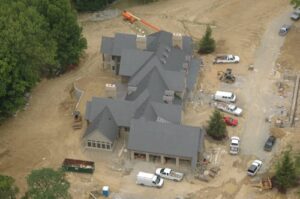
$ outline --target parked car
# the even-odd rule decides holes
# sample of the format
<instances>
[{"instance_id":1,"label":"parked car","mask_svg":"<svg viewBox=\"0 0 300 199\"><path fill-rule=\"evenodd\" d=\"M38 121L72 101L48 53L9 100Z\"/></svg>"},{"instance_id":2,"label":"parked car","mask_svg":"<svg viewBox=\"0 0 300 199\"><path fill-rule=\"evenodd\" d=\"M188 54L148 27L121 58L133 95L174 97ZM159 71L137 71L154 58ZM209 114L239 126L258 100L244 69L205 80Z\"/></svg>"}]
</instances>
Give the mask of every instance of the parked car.
<instances>
[{"instance_id":1,"label":"parked car","mask_svg":"<svg viewBox=\"0 0 300 199\"><path fill-rule=\"evenodd\" d=\"M137 176L136 183L136 184L148 186L160 188L163 186L164 180L159 176L154 174L142 172L139 172Z\"/></svg>"},{"instance_id":2,"label":"parked car","mask_svg":"<svg viewBox=\"0 0 300 199\"><path fill-rule=\"evenodd\" d=\"M215 57L215 59L213 63L214 64L230 63L239 63L240 59L239 56L233 55L222 55Z\"/></svg>"},{"instance_id":3,"label":"parked car","mask_svg":"<svg viewBox=\"0 0 300 199\"><path fill-rule=\"evenodd\" d=\"M267 151L271 151L275 143L276 139L277 138L273 136L269 136L269 137L266 142L264 146L264 150Z\"/></svg>"},{"instance_id":4,"label":"parked car","mask_svg":"<svg viewBox=\"0 0 300 199\"><path fill-rule=\"evenodd\" d=\"M215 104L214 104L217 109L221 111L226 112L233 115L237 116L241 116L242 114L242 109L238 107L234 104L229 104L222 102L215 102Z\"/></svg>"},{"instance_id":5,"label":"parked car","mask_svg":"<svg viewBox=\"0 0 300 199\"><path fill-rule=\"evenodd\" d=\"M290 17L291 19L296 21L300 19L300 8L298 8L294 10Z\"/></svg>"},{"instance_id":6,"label":"parked car","mask_svg":"<svg viewBox=\"0 0 300 199\"><path fill-rule=\"evenodd\" d=\"M287 34L291 27L291 25L287 25L285 24L280 28L279 33L280 36L285 36Z\"/></svg>"},{"instance_id":7,"label":"parked car","mask_svg":"<svg viewBox=\"0 0 300 199\"><path fill-rule=\"evenodd\" d=\"M157 175L164 178L176 181L181 181L183 178L184 174L179 172L177 172L169 168L157 168L156 171L156 175Z\"/></svg>"},{"instance_id":8,"label":"parked car","mask_svg":"<svg viewBox=\"0 0 300 199\"><path fill-rule=\"evenodd\" d=\"M247 174L250 176L255 176L256 174L262 166L262 161L258 160L254 160L249 168L248 167Z\"/></svg>"},{"instance_id":9,"label":"parked car","mask_svg":"<svg viewBox=\"0 0 300 199\"><path fill-rule=\"evenodd\" d=\"M235 136L233 136L232 138L231 136L230 149L230 154L231 154L235 155L239 153L240 140L239 137Z\"/></svg>"},{"instance_id":10,"label":"parked car","mask_svg":"<svg viewBox=\"0 0 300 199\"><path fill-rule=\"evenodd\" d=\"M229 126L237 126L238 124L238 119L230 117L231 116L225 116L224 118L224 122Z\"/></svg>"}]
</instances>

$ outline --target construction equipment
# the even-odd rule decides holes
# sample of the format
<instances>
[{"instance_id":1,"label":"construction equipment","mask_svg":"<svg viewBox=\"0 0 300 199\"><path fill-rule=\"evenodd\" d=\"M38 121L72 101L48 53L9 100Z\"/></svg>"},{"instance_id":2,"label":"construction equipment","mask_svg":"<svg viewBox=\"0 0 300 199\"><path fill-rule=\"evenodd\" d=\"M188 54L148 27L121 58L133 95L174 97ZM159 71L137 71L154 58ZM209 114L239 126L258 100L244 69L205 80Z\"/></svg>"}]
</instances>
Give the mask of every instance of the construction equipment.
<instances>
[{"instance_id":1,"label":"construction equipment","mask_svg":"<svg viewBox=\"0 0 300 199\"><path fill-rule=\"evenodd\" d=\"M132 14L132 13L125 10L122 13L123 19L129 21L131 23L136 23L134 22L138 21L150 28L156 31L160 31L160 28L159 28L144 20Z\"/></svg>"},{"instance_id":2,"label":"construction equipment","mask_svg":"<svg viewBox=\"0 0 300 199\"><path fill-rule=\"evenodd\" d=\"M221 71L218 71L217 76L218 74L219 80L220 80L226 83L234 83L236 78L235 77L232 73L232 69L228 68L227 68L225 72Z\"/></svg>"},{"instance_id":3,"label":"construction equipment","mask_svg":"<svg viewBox=\"0 0 300 199\"><path fill-rule=\"evenodd\" d=\"M74 130L79 129L83 128L82 127L82 117L79 111L74 111L73 114L73 124L72 126Z\"/></svg>"}]
</instances>

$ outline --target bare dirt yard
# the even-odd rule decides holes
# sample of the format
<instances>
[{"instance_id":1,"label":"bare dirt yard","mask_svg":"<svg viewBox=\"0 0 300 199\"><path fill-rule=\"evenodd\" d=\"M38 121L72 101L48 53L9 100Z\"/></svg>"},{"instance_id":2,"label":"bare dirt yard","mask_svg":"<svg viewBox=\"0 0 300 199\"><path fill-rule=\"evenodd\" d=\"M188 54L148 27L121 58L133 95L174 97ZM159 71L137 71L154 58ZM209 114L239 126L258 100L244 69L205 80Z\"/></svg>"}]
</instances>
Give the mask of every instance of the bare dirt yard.
<instances>
[{"instance_id":1,"label":"bare dirt yard","mask_svg":"<svg viewBox=\"0 0 300 199\"><path fill-rule=\"evenodd\" d=\"M96 169L94 175L87 175L70 173L67 176L71 184L70 192L75 199L88 198L88 191L99 189L104 185L109 185L114 198L131 199L170 199L180 198L207 199L235 199L298 198L294 191L286 195L281 195L275 190L262 192L252 186L259 178L248 178L245 171L250 162L255 158L260 158L267 162L259 176L264 174L283 148L289 143L297 144L298 137L295 133L298 129L284 129L273 153L266 153L262 151L263 143L269 132L270 124L264 123L264 118L273 114L278 110L274 108L278 104L288 109L291 89L287 89L285 97L280 97L277 92L276 83L281 80L274 70L277 57L279 65L295 71L299 71L299 21L294 24L284 43L284 38L279 38L277 31L281 24L287 22L291 8L288 0L230 0L191 0L187 1L175 0L161 0L152 4L130 7L130 11L167 31L191 35L195 41L199 40L205 31L206 25L210 24L213 30L213 35L217 42L217 51L212 55L203 56L204 66L198 82L196 94L186 108L184 114L183 123L191 125L200 126L205 125L213 108L209 106L209 96L216 90L226 89L234 91L238 94L238 105L244 108L245 113L243 117L239 119L239 126L235 128L228 128L229 136L238 134L242 139L242 150L240 156L229 156L228 151L227 141L217 142L206 139L206 150L211 156L212 164L221 168L217 176L208 182L198 181L188 166L182 165L179 169L187 174L182 183L167 182L162 189L154 189L137 186L135 182L135 176L139 170L151 172L157 167L162 165L156 162L148 163L141 161L129 161L126 149L123 153L119 152L125 142L126 134L118 141L117 148L112 154L107 152L85 151L82 147L81 138L86 128L74 131L71 127L73 110L77 103L70 93L73 83L85 93L78 104L78 108L84 115L86 102L93 96L105 96L104 83L116 83L120 80L109 72L102 69L102 57L99 51L102 36L113 36L115 32L135 33L129 24L123 22L120 16L104 21L92 20L95 14L84 14L79 17L79 21L83 28L83 33L88 42L88 48L80 63L80 67L66 74L54 79L42 80L32 92L29 104L26 108L0 126L0 173L14 177L22 195L26 190L26 177L31 170L46 167L59 168L64 158L90 159L96 162ZM212 65L213 56L220 53L238 54L241 58L241 63L233 65ZM232 68L237 80L235 84L227 85L219 82L217 78L217 71L224 70L228 67ZM254 64L254 71L248 71L248 66ZM167 166L173 167L173 163L167 163Z\"/></svg>"}]
</instances>

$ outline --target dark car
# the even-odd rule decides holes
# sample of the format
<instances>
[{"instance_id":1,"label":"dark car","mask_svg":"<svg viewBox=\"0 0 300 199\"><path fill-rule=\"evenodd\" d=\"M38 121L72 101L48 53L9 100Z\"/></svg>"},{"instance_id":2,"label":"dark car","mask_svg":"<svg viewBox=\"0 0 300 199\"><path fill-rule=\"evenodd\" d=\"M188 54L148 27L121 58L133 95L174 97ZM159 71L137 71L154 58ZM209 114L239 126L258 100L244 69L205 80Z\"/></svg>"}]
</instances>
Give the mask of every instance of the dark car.
<instances>
[{"instance_id":1,"label":"dark car","mask_svg":"<svg viewBox=\"0 0 300 199\"><path fill-rule=\"evenodd\" d=\"M271 151L273 146L274 146L276 139L276 137L272 136L270 136L267 140L264 146L264 150L267 151Z\"/></svg>"}]
</instances>

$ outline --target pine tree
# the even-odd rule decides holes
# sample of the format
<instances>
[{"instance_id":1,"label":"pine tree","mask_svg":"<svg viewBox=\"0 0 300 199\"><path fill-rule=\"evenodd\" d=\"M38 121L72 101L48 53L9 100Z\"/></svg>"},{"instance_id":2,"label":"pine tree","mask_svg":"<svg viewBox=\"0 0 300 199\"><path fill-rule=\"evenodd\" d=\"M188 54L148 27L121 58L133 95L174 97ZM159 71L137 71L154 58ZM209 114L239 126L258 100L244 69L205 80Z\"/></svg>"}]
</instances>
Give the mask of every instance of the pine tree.
<instances>
[{"instance_id":1,"label":"pine tree","mask_svg":"<svg viewBox=\"0 0 300 199\"><path fill-rule=\"evenodd\" d=\"M212 37L212 30L210 26L208 25L206 29L205 35L204 35L200 41L199 46L199 51L197 52L201 53L206 54L210 53L214 51L216 46L215 41Z\"/></svg>"},{"instance_id":2,"label":"pine tree","mask_svg":"<svg viewBox=\"0 0 300 199\"><path fill-rule=\"evenodd\" d=\"M275 175L276 183L280 191L284 192L288 189L287 188L293 187L296 183L296 173L295 166L294 162L290 156L290 152L289 151L285 151L283 157L279 161L276 166L276 171Z\"/></svg>"},{"instance_id":3,"label":"pine tree","mask_svg":"<svg viewBox=\"0 0 300 199\"><path fill-rule=\"evenodd\" d=\"M207 131L208 135L209 135L215 139L219 140L224 138L225 137L227 132L226 129L226 125L223 119L223 117L219 110L215 110L210 118L210 119Z\"/></svg>"}]
</instances>

